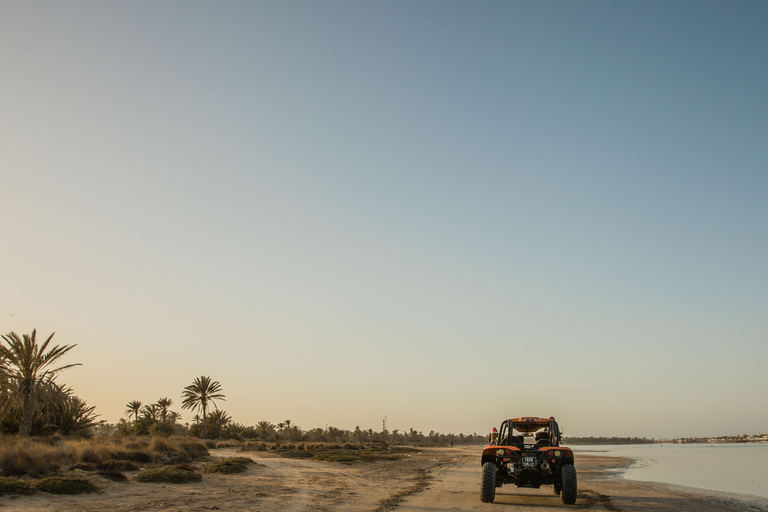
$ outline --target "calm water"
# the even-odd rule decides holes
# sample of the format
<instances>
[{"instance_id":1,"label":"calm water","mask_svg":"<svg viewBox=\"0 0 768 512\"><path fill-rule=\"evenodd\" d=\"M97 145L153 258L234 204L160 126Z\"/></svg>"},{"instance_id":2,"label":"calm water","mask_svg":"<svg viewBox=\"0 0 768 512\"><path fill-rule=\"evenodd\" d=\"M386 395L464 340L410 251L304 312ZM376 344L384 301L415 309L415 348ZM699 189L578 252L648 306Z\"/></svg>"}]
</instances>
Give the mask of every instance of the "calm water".
<instances>
[{"instance_id":1,"label":"calm water","mask_svg":"<svg viewBox=\"0 0 768 512\"><path fill-rule=\"evenodd\" d=\"M747 444L679 444L575 446L571 447L578 453L627 457L635 459L635 463L622 473L625 479L660 482L698 488L707 490L756 496L767 499L752 500L751 504L758 510L768 510L768 468L768 444L756 443Z\"/></svg>"}]
</instances>

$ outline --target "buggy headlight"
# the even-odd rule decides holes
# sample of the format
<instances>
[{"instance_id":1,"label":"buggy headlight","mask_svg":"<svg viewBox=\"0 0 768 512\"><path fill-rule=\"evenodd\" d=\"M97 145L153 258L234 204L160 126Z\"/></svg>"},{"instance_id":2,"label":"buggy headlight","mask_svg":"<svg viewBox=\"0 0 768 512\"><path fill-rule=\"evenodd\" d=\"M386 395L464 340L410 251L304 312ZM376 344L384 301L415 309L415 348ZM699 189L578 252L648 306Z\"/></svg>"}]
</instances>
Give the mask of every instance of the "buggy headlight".
<instances>
[{"instance_id":1,"label":"buggy headlight","mask_svg":"<svg viewBox=\"0 0 768 512\"><path fill-rule=\"evenodd\" d=\"M505 454L505 450L503 449L498 449L496 453L498 457L499 456L503 456Z\"/></svg>"}]
</instances>

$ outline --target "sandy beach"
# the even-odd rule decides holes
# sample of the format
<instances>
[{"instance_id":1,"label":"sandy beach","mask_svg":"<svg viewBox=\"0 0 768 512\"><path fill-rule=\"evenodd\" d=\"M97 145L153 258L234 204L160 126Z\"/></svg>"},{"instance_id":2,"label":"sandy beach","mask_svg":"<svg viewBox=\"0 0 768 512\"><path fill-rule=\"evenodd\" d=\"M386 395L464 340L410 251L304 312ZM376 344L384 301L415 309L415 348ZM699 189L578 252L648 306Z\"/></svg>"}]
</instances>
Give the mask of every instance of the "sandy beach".
<instances>
[{"instance_id":1,"label":"sandy beach","mask_svg":"<svg viewBox=\"0 0 768 512\"><path fill-rule=\"evenodd\" d=\"M400 460L358 463L350 465L273 457L267 454L235 452L231 450L212 450L212 459L246 455L256 462L245 473L233 475L204 474L202 482L182 485L139 483L133 480L137 473L128 473L129 482L114 482L90 473L83 474L102 490L98 493L74 496L64 496L41 493L31 496L0 496L0 509L23 512L42 511L59 512L92 511L128 512L149 511L201 511L216 510L226 512L269 511L444 511L506 510L545 512L568 509L588 511L641 511L690 512L761 510L747 506L734 497L653 483L630 481L617 477L617 470L632 462L628 459L577 454L576 465L579 476L579 491L576 505L565 506L550 488L528 489L506 486L498 488L494 504L481 503L479 497L479 447L425 449Z\"/></svg>"}]
</instances>

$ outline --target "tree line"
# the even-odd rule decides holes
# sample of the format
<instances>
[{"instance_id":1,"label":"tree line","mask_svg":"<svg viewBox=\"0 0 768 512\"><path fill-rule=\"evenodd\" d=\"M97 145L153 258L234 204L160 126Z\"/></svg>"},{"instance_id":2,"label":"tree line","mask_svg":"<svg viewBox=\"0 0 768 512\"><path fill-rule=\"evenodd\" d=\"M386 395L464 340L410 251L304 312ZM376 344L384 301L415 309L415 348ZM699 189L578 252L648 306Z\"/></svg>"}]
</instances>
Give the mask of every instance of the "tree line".
<instances>
[{"instance_id":1,"label":"tree line","mask_svg":"<svg viewBox=\"0 0 768 512\"><path fill-rule=\"evenodd\" d=\"M273 442L316 442L361 443L374 442L431 446L484 443L486 438L480 435L441 434L431 430L427 435L412 428L406 431L361 429L347 430L334 427L303 429L289 419L275 424L265 420L249 426L236 422L223 410L219 409L218 402L226 401L221 384L207 376L200 376L182 390L181 409L188 409L195 413L190 423L181 423L181 413L172 410L173 400L163 396L154 402L145 404L136 399L126 404L125 417L114 425L98 422L94 407L75 395L71 388L58 382L57 378L62 371L79 365L81 363L61 364L60 359L77 345L52 345L53 333L43 343L38 343L36 329L30 334L20 336L14 332L3 335L0 347L0 433L26 436L69 435L90 436L98 428L125 436L155 436L188 435L210 439L234 439Z\"/></svg>"},{"instance_id":2,"label":"tree line","mask_svg":"<svg viewBox=\"0 0 768 512\"><path fill-rule=\"evenodd\" d=\"M32 435L49 435L57 433L63 435L88 435L96 423L95 408L76 396L71 388L57 382L56 378L61 371L79 365L79 363L57 366L61 357L68 353L75 345L50 345L54 334L50 335L42 344L38 344L35 329L31 334L20 336L14 332L2 336L3 342L0 346L0 432L9 434Z\"/></svg>"}]
</instances>

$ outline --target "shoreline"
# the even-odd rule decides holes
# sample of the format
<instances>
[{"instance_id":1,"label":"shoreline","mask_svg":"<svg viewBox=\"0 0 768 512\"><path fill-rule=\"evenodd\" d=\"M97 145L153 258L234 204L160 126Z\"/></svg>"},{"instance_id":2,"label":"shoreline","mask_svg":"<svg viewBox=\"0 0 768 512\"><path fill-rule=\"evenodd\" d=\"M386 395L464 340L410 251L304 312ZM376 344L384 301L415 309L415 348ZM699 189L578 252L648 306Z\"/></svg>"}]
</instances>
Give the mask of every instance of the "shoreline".
<instances>
[{"instance_id":1,"label":"shoreline","mask_svg":"<svg viewBox=\"0 0 768 512\"><path fill-rule=\"evenodd\" d=\"M575 452L577 469L583 468L580 472L580 492L586 500L582 503L588 507L596 502L606 505L608 510L622 512L664 510L674 510L680 512L713 511L731 511L768 512L768 498L753 495L727 492L664 482L634 480L625 478L625 472L639 460L635 458L613 456L599 450L580 450Z\"/></svg>"}]
</instances>

